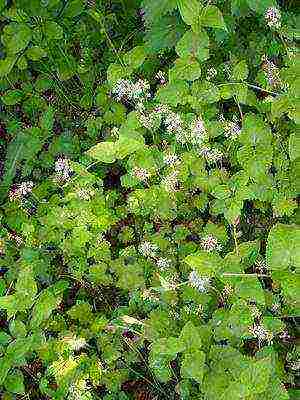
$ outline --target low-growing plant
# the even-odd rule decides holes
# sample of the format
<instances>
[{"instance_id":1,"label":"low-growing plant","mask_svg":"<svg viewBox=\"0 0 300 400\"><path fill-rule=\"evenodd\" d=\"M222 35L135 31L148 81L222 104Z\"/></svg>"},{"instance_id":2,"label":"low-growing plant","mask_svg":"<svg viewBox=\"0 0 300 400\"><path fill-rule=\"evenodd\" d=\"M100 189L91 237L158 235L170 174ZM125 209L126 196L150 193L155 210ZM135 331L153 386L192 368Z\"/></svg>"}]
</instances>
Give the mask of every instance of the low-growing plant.
<instances>
[{"instance_id":1,"label":"low-growing plant","mask_svg":"<svg viewBox=\"0 0 300 400\"><path fill-rule=\"evenodd\" d=\"M299 306L298 298L300 254L299 249L299 114L296 3L288 2L241 0L215 1L181 0L67 1L1 1L1 141L3 157L1 191L0 272L0 388L3 399L88 399L123 400L129 399L236 400L296 400L299 381L299 351L297 345Z\"/></svg>"}]
</instances>

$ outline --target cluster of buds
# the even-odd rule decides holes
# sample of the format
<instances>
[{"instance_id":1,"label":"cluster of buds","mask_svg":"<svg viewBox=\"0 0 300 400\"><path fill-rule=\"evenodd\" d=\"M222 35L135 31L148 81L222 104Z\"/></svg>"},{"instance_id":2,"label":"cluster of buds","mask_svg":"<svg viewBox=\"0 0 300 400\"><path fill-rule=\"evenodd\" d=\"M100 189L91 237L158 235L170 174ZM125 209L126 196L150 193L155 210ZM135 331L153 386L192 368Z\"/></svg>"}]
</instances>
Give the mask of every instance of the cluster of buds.
<instances>
[{"instance_id":1,"label":"cluster of buds","mask_svg":"<svg viewBox=\"0 0 300 400\"><path fill-rule=\"evenodd\" d=\"M238 123L238 119L235 117L234 116L233 121L227 120L225 119L223 115L221 115L219 119L220 123L221 123L224 130L225 137L229 138L230 139L235 139L240 135L241 131L241 129Z\"/></svg>"},{"instance_id":2,"label":"cluster of buds","mask_svg":"<svg viewBox=\"0 0 300 400\"><path fill-rule=\"evenodd\" d=\"M9 232L8 235L8 239L13 240L11 241L15 242L16 246L20 247L23 243L24 242L21 236L20 236L13 232Z\"/></svg>"},{"instance_id":3,"label":"cluster of buds","mask_svg":"<svg viewBox=\"0 0 300 400\"><path fill-rule=\"evenodd\" d=\"M206 276L201 276L194 270L192 271L191 271L188 278L190 286L198 290L199 292L203 293L207 291L210 286L210 278Z\"/></svg>"},{"instance_id":4,"label":"cluster of buds","mask_svg":"<svg viewBox=\"0 0 300 400\"><path fill-rule=\"evenodd\" d=\"M72 170L69 163L68 159L62 157L57 159L54 166L55 172L55 174L54 181L60 183L66 182L71 176L73 171Z\"/></svg>"},{"instance_id":5,"label":"cluster of buds","mask_svg":"<svg viewBox=\"0 0 300 400\"><path fill-rule=\"evenodd\" d=\"M78 338L74 336L67 336L63 338L63 342L67 344L71 351L78 351L85 347L87 344L86 340L83 338Z\"/></svg>"},{"instance_id":6,"label":"cluster of buds","mask_svg":"<svg viewBox=\"0 0 300 400\"><path fill-rule=\"evenodd\" d=\"M143 290L141 295L143 299L143 300L147 300L155 302L158 302L159 300L159 294L158 296L157 292L153 291L153 289L149 288L151 289L145 289Z\"/></svg>"},{"instance_id":7,"label":"cluster of buds","mask_svg":"<svg viewBox=\"0 0 300 400\"><path fill-rule=\"evenodd\" d=\"M275 7L269 7L266 11L264 16L268 26L272 29L279 29L281 26L281 13L279 9Z\"/></svg>"},{"instance_id":8,"label":"cluster of buds","mask_svg":"<svg viewBox=\"0 0 300 400\"><path fill-rule=\"evenodd\" d=\"M138 103L151 97L150 90L150 84L146 81L141 79L136 82L133 82L129 80L123 79L119 79L115 85L112 90L112 94L116 99L118 101L131 101L135 103Z\"/></svg>"},{"instance_id":9,"label":"cluster of buds","mask_svg":"<svg viewBox=\"0 0 300 400\"><path fill-rule=\"evenodd\" d=\"M176 154L172 153L168 153L164 155L163 161L165 165L170 166L176 166L180 164L180 160L178 156Z\"/></svg>"},{"instance_id":10,"label":"cluster of buds","mask_svg":"<svg viewBox=\"0 0 300 400\"><path fill-rule=\"evenodd\" d=\"M8 195L10 201L13 201L20 200L25 197L32 192L34 185L32 181L26 181L14 186L13 189L11 189Z\"/></svg>"},{"instance_id":11,"label":"cluster of buds","mask_svg":"<svg viewBox=\"0 0 300 400\"><path fill-rule=\"evenodd\" d=\"M216 237L210 234L205 236L204 236L201 240L200 244L203 250L208 251L206 252L219 251L222 249L222 246L219 241Z\"/></svg>"},{"instance_id":12,"label":"cluster of buds","mask_svg":"<svg viewBox=\"0 0 300 400\"><path fill-rule=\"evenodd\" d=\"M160 257L156 259L156 265L161 269L165 269L169 268L171 264L171 260L166 258Z\"/></svg>"}]
</instances>

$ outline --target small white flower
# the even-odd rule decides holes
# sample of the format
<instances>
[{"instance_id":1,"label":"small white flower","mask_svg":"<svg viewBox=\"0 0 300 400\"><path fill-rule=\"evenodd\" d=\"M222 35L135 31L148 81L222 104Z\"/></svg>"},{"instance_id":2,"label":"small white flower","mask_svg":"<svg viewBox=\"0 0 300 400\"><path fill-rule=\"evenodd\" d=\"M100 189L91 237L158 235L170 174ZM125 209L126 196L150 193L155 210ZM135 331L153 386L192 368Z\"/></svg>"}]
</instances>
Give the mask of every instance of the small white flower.
<instances>
[{"instance_id":1,"label":"small white flower","mask_svg":"<svg viewBox=\"0 0 300 400\"><path fill-rule=\"evenodd\" d=\"M168 133L175 133L182 130L182 127L183 123L181 119L180 115L173 112L170 112L165 118L165 123L166 129Z\"/></svg>"},{"instance_id":2,"label":"small white flower","mask_svg":"<svg viewBox=\"0 0 300 400\"><path fill-rule=\"evenodd\" d=\"M215 148L210 148L206 146L204 146L200 148L200 154L205 157L206 161L209 163L215 163L222 160L223 156L223 153L217 149Z\"/></svg>"},{"instance_id":3,"label":"small white flower","mask_svg":"<svg viewBox=\"0 0 300 400\"><path fill-rule=\"evenodd\" d=\"M84 200L88 201L89 200L95 195L95 191L93 189L89 188L79 188L76 193L78 197L80 200Z\"/></svg>"},{"instance_id":4,"label":"small white flower","mask_svg":"<svg viewBox=\"0 0 300 400\"><path fill-rule=\"evenodd\" d=\"M240 127L236 122L230 121L225 121L223 125L225 133L224 131L224 133L226 137L231 139L235 139L239 136L241 132L241 128Z\"/></svg>"},{"instance_id":5,"label":"small white flower","mask_svg":"<svg viewBox=\"0 0 300 400\"><path fill-rule=\"evenodd\" d=\"M86 339L82 338L78 338L70 336L71 337L66 337L62 340L67 343L70 349L74 351L78 351L83 348L87 345Z\"/></svg>"},{"instance_id":6,"label":"small white flower","mask_svg":"<svg viewBox=\"0 0 300 400\"><path fill-rule=\"evenodd\" d=\"M206 276L200 276L194 269L189 275L189 283L191 287L195 288L200 292L206 292L210 285L210 278Z\"/></svg>"},{"instance_id":7,"label":"small white flower","mask_svg":"<svg viewBox=\"0 0 300 400\"><path fill-rule=\"evenodd\" d=\"M32 192L34 185L32 181L26 181L17 185L11 190L10 191L8 195L10 201L20 200L27 195Z\"/></svg>"},{"instance_id":8,"label":"small white flower","mask_svg":"<svg viewBox=\"0 0 300 400\"><path fill-rule=\"evenodd\" d=\"M265 13L265 19L269 27L275 29L279 29L281 25L281 14L279 9L275 7L271 7L267 9Z\"/></svg>"},{"instance_id":9,"label":"small white flower","mask_svg":"<svg viewBox=\"0 0 300 400\"><path fill-rule=\"evenodd\" d=\"M157 266L162 269L166 269L170 267L171 263L171 260L170 259L162 258L158 258L156 262Z\"/></svg>"},{"instance_id":10,"label":"small white flower","mask_svg":"<svg viewBox=\"0 0 300 400\"><path fill-rule=\"evenodd\" d=\"M209 81L215 78L217 74L217 70L213 67L212 67L208 69L207 72L206 79Z\"/></svg>"},{"instance_id":11,"label":"small white flower","mask_svg":"<svg viewBox=\"0 0 300 400\"><path fill-rule=\"evenodd\" d=\"M144 241L146 242L141 243L139 248L141 253L144 257L155 257L158 250L158 246L148 241Z\"/></svg>"},{"instance_id":12,"label":"small white flower","mask_svg":"<svg viewBox=\"0 0 300 400\"><path fill-rule=\"evenodd\" d=\"M143 182L146 182L147 180L151 175L149 171L143 168L135 167L133 169L133 176L137 178L139 180Z\"/></svg>"},{"instance_id":13,"label":"small white flower","mask_svg":"<svg viewBox=\"0 0 300 400\"><path fill-rule=\"evenodd\" d=\"M174 170L164 178L163 183L164 187L167 192L173 192L177 191L178 185L179 184L178 177L179 171L175 170Z\"/></svg>"},{"instance_id":14,"label":"small white flower","mask_svg":"<svg viewBox=\"0 0 300 400\"><path fill-rule=\"evenodd\" d=\"M155 79L157 79L161 85L164 85L166 82L167 81L165 76L164 72L160 70L160 72L159 70L155 76Z\"/></svg>"},{"instance_id":15,"label":"small white flower","mask_svg":"<svg viewBox=\"0 0 300 400\"><path fill-rule=\"evenodd\" d=\"M169 166L174 165L178 165L180 162L179 158L176 154L168 153L169 154L165 154L163 160L165 164Z\"/></svg>"},{"instance_id":16,"label":"small white flower","mask_svg":"<svg viewBox=\"0 0 300 400\"><path fill-rule=\"evenodd\" d=\"M201 245L202 249L208 252L215 251L220 251L221 249L221 245L218 240L217 238L210 234L202 238L201 243Z\"/></svg>"},{"instance_id":17,"label":"small white flower","mask_svg":"<svg viewBox=\"0 0 300 400\"><path fill-rule=\"evenodd\" d=\"M70 177L73 171L72 170L70 167L68 159L64 158L58 158L55 163L54 167L56 174L55 181L61 182L63 181L67 181Z\"/></svg>"},{"instance_id":18,"label":"small white flower","mask_svg":"<svg viewBox=\"0 0 300 400\"><path fill-rule=\"evenodd\" d=\"M273 336L272 332L268 331L263 325L256 325L256 324L249 328L250 333L258 339L260 345L262 343L260 342L266 341L270 343L271 341L272 343Z\"/></svg>"},{"instance_id":19,"label":"small white flower","mask_svg":"<svg viewBox=\"0 0 300 400\"><path fill-rule=\"evenodd\" d=\"M195 145L199 145L201 144L208 139L207 132L203 121L201 118L197 118L191 125L191 143Z\"/></svg>"}]
</instances>

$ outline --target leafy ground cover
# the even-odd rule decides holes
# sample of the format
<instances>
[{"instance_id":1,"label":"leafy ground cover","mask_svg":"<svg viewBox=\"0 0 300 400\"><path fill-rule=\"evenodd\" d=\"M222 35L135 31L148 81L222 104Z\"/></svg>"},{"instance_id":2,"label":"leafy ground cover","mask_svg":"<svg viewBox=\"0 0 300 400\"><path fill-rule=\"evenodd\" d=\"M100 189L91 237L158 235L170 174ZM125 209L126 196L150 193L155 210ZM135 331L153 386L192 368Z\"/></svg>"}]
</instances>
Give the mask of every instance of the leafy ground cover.
<instances>
[{"instance_id":1,"label":"leafy ground cover","mask_svg":"<svg viewBox=\"0 0 300 400\"><path fill-rule=\"evenodd\" d=\"M1 183L0 198L0 389L3 400L21 399L90 400L295 400L299 394L299 295L300 235L297 196L299 192L299 60L296 49L298 12L295 1L251 0L200 1L196 0L0 0L1 19L0 78L1 95L0 110Z\"/></svg>"}]
</instances>

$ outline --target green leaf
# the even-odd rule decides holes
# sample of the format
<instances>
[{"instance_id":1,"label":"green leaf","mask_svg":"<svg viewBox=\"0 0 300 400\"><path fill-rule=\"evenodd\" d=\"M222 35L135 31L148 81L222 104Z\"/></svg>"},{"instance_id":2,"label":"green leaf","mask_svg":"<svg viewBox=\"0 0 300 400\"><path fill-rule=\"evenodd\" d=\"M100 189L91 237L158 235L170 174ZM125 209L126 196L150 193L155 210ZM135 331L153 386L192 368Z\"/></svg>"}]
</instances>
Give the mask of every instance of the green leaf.
<instances>
[{"instance_id":1,"label":"green leaf","mask_svg":"<svg viewBox=\"0 0 300 400\"><path fill-rule=\"evenodd\" d=\"M1 98L4 104L7 105L14 105L19 103L23 100L24 96L23 90L15 89L14 90L10 90L5 93Z\"/></svg>"},{"instance_id":2,"label":"green leaf","mask_svg":"<svg viewBox=\"0 0 300 400\"><path fill-rule=\"evenodd\" d=\"M16 337L22 337L26 336L27 332L26 326L25 325L22 321L15 319L16 320L12 320L9 325L9 330L12 336L16 338Z\"/></svg>"},{"instance_id":3,"label":"green leaf","mask_svg":"<svg viewBox=\"0 0 300 400\"><path fill-rule=\"evenodd\" d=\"M198 21L199 21L200 13L202 8L201 3L199 0L177 0L177 4L182 18L187 25L197 25Z\"/></svg>"},{"instance_id":4,"label":"green leaf","mask_svg":"<svg viewBox=\"0 0 300 400\"><path fill-rule=\"evenodd\" d=\"M272 366L270 358L266 358L253 363L245 370L241 372L240 381L243 384L248 387L250 392L254 394L263 392L267 389L271 374L272 370Z\"/></svg>"},{"instance_id":5,"label":"green leaf","mask_svg":"<svg viewBox=\"0 0 300 400\"><path fill-rule=\"evenodd\" d=\"M5 383L4 387L5 385L6 390L12 393L16 394L20 394L25 392L24 379L22 372L19 370L14 370L14 371L10 373L6 379Z\"/></svg>"},{"instance_id":6,"label":"green leaf","mask_svg":"<svg viewBox=\"0 0 300 400\"><path fill-rule=\"evenodd\" d=\"M63 29L60 25L53 21L46 21L44 27L45 34L49 40L59 40L63 38Z\"/></svg>"},{"instance_id":7,"label":"green leaf","mask_svg":"<svg viewBox=\"0 0 300 400\"><path fill-rule=\"evenodd\" d=\"M124 63L126 66L126 68L128 68L132 71L138 68L142 65L146 58L146 54L145 50L143 46L136 46L124 55L123 58Z\"/></svg>"},{"instance_id":8,"label":"green leaf","mask_svg":"<svg viewBox=\"0 0 300 400\"><path fill-rule=\"evenodd\" d=\"M158 20L163 16L168 13L172 11L176 8L176 0L143 0L142 4L142 8L145 10L145 14L146 20L148 24L152 24Z\"/></svg>"},{"instance_id":9,"label":"green leaf","mask_svg":"<svg viewBox=\"0 0 300 400\"><path fill-rule=\"evenodd\" d=\"M179 104L185 104L187 101L187 97L189 93L189 87L187 83L183 81L176 81L178 82L170 83L165 87L161 87L158 91L156 96L157 100L165 104L169 104L173 106L177 106Z\"/></svg>"},{"instance_id":10,"label":"green leaf","mask_svg":"<svg viewBox=\"0 0 300 400\"><path fill-rule=\"evenodd\" d=\"M277 5L277 4L276 0L247 0L248 6L253 10L260 14L264 14L267 8L268 9L270 7L276 7Z\"/></svg>"},{"instance_id":11,"label":"green leaf","mask_svg":"<svg viewBox=\"0 0 300 400\"><path fill-rule=\"evenodd\" d=\"M201 31L197 34L189 30L181 38L176 45L176 51L179 56L183 58L187 57L192 56L196 58L200 61L206 61L209 57L209 37L205 31Z\"/></svg>"},{"instance_id":12,"label":"green leaf","mask_svg":"<svg viewBox=\"0 0 300 400\"><path fill-rule=\"evenodd\" d=\"M186 378L190 378L194 379L197 383L201 384L203 379L204 370L205 362L205 353L202 351L196 349L189 353L185 353L184 356L181 367L181 372L182 376Z\"/></svg>"},{"instance_id":13,"label":"green leaf","mask_svg":"<svg viewBox=\"0 0 300 400\"><path fill-rule=\"evenodd\" d=\"M220 99L220 92L217 86L216 86L212 83L207 81L201 82L198 81L193 84L192 89L192 95L198 99L205 104L209 104L211 103L218 102Z\"/></svg>"},{"instance_id":14,"label":"green leaf","mask_svg":"<svg viewBox=\"0 0 300 400\"><path fill-rule=\"evenodd\" d=\"M18 55L7 55L7 57L6 58L2 60L1 58L0 63L0 77L3 77L9 74L11 71L18 57L16 56Z\"/></svg>"},{"instance_id":15,"label":"green leaf","mask_svg":"<svg viewBox=\"0 0 300 400\"><path fill-rule=\"evenodd\" d=\"M49 287L41 292L35 305L32 311L32 318L30 322L31 328L37 328L43 321L48 319L53 311L57 308L61 301L64 292L68 287L68 283L65 281L60 281L55 284Z\"/></svg>"},{"instance_id":16,"label":"green leaf","mask_svg":"<svg viewBox=\"0 0 300 400\"><path fill-rule=\"evenodd\" d=\"M101 142L94 146L90 149L87 151L87 155L99 161L106 163L113 163L116 159L116 147L114 142Z\"/></svg>"},{"instance_id":17,"label":"green leaf","mask_svg":"<svg viewBox=\"0 0 300 400\"><path fill-rule=\"evenodd\" d=\"M291 160L292 161L293 161L300 157L300 137L299 132L295 132L291 134L289 140L289 156Z\"/></svg>"},{"instance_id":18,"label":"green leaf","mask_svg":"<svg viewBox=\"0 0 300 400\"><path fill-rule=\"evenodd\" d=\"M201 14L201 24L204 26L223 29L227 30L221 11L215 6L206 6L203 10Z\"/></svg>"},{"instance_id":19,"label":"green leaf","mask_svg":"<svg viewBox=\"0 0 300 400\"><path fill-rule=\"evenodd\" d=\"M47 55L46 51L42 48L38 46L33 46L28 49L27 49L25 53L27 57L28 58L33 61L37 61L44 57L48 56Z\"/></svg>"},{"instance_id":20,"label":"green leaf","mask_svg":"<svg viewBox=\"0 0 300 400\"><path fill-rule=\"evenodd\" d=\"M191 57L187 57L185 58L181 58L176 60L175 65L169 72L170 81L171 83L176 81L177 80L181 80L193 81L197 79L201 76L201 68L199 64L196 60Z\"/></svg>"},{"instance_id":21,"label":"green leaf","mask_svg":"<svg viewBox=\"0 0 300 400\"><path fill-rule=\"evenodd\" d=\"M236 283L236 293L238 297L245 300L254 301L259 304L265 304L265 295L260 283L256 277L250 277L244 276L246 277L240 277L239 282Z\"/></svg>"},{"instance_id":22,"label":"green leaf","mask_svg":"<svg viewBox=\"0 0 300 400\"><path fill-rule=\"evenodd\" d=\"M185 258L185 262L193 269L194 269L201 275L214 276L218 271L218 270L222 268L223 263L223 259L217 254L207 252L203 251L198 251L197 253L190 255Z\"/></svg>"},{"instance_id":23,"label":"green leaf","mask_svg":"<svg viewBox=\"0 0 300 400\"><path fill-rule=\"evenodd\" d=\"M47 110L41 115L40 121L40 125L42 129L48 132L52 131L54 121L55 109L54 111L53 107L49 106Z\"/></svg>"},{"instance_id":24,"label":"green leaf","mask_svg":"<svg viewBox=\"0 0 300 400\"><path fill-rule=\"evenodd\" d=\"M267 262L272 270L286 270L292 267L297 270L300 266L300 250L299 246L300 236L300 231L299 227L295 225L291 225L277 224L271 230L268 237L267 247L266 252Z\"/></svg>"},{"instance_id":25,"label":"green leaf","mask_svg":"<svg viewBox=\"0 0 300 400\"><path fill-rule=\"evenodd\" d=\"M24 23L19 23L13 22L4 27L3 31L2 40L3 43L6 47L7 51L10 55L19 53L22 50L27 46L31 39L31 34L32 36L31 30L28 25Z\"/></svg>"},{"instance_id":26,"label":"green leaf","mask_svg":"<svg viewBox=\"0 0 300 400\"><path fill-rule=\"evenodd\" d=\"M185 325L182 329L179 339L184 346L185 350L191 352L195 350L199 350L201 348L202 344L201 335L200 337L200 332L196 326L190 321L185 324Z\"/></svg>"},{"instance_id":27,"label":"green leaf","mask_svg":"<svg viewBox=\"0 0 300 400\"><path fill-rule=\"evenodd\" d=\"M243 60L241 61L233 67L232 78L233 80L240 81L246 80L248 76L249 72L249 70L247 64L245 60Z\"/></svg>"},{"instance_id":28,"label":"green leaf","mask_svg":"<svg viewBox=\"0 0 300 400\"><path fill-rule=\"evenodd\" d=\"M83 12L84 12L85 2L84 0L72 0L67 2L65 7L64 8L63 13L63 17L71 19L77 16Z\"/></svg>"},{"instance_id":29,"label":"green leaf","mask_svg":"<svg viewBox=\"0 0 300 400\"><path fill-rule=\"evenodd\" d=\"M9 359L9 358L5 356L0 358L0 385L1 385L5 382L9 371L12 365L12 363Z\"/></svg>"}]
</instances>

